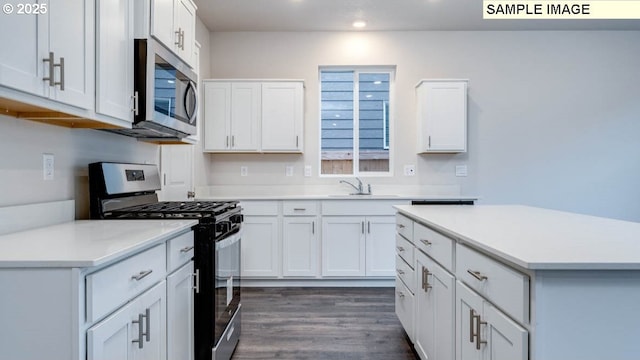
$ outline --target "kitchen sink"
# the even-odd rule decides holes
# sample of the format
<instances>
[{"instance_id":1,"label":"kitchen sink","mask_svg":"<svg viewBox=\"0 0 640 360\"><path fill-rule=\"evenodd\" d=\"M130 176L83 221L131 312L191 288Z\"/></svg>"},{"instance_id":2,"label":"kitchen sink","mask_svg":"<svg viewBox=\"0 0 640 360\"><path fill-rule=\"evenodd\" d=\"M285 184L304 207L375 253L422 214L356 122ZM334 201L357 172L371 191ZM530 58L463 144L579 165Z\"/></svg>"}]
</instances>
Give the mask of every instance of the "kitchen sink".
<instances>
[{"instance_id":1,"label":"kitchen sink","mask_svg":"<svg viewBox=\"0 0 640 360\"><path fill-rule=\"evenodd\" d=\"M363 195L357 194L332 194L327 196L329 197L342 198L374 198L378 199L389 198L397 198L398 196L399 195L389 194L361 194Z\"/></svg>"}]
</instances>

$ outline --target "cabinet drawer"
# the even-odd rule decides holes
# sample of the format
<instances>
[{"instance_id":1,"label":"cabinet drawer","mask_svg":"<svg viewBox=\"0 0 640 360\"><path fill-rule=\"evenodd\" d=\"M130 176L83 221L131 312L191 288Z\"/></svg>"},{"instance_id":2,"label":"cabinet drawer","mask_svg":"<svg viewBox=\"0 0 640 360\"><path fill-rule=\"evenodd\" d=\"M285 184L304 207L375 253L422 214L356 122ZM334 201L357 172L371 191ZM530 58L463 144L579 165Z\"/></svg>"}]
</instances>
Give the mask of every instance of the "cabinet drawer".
<instances>
[{"instance_id":1,"label":"cabinet drawer","mask_svg":"<svg viewBox=\"0 0 640 360\"><path fill-rule=\"evenodd\" d=\"M419 249L430 256L448 270L453 272L453 248L454 244L453 240L421 224L415 223L414 226L414 243L418 249Z\"/></svg>"},{"instance_id":2,"label":"cabinet drawer","mask_svg":"<svg viewBox=\"0 0 640 360\"><path fill-rule=\"evenodd\" d=\"M283 201L283 215L288 216L298 216L313 215L317 215L317 202L313 201Z\"/></svg>"},{"instance_id":3,"label":"cabinet drawer","mask_svg":"<svg viewBox=\"0 0 640 360\"><path fill-rule=\"evenodd\" d=\"M247 216L263 216L278 215L278 201L244 201L239 204L241 205L243 214Z\"/></svg>"},{"instance_id":4,"label":"cabinet drawer","mask_svg":"<svg viewBox=\"0 0 640 360\"><path fill-rule=\"evenodd\" d=\"M396 276L402 280L403 282L411 292L413 294L415 294L415 273L412 267L407 264L404 259L397 255L396 256Z\"/></svg>"},{"instance_id":5,"label":"cabinet drawer","mask_svg":"<svg viewBox=\"0 0 640 360\"><path fill-rule=\"evenodd\" d=\"M414 222L410 219L396 212L396 229L398 233L411 242L413 242L414 228Z\"/></svg>"},{"instance_id":6,"label":"cabinet drawer","mask_svg":"<svg viewBox=\"0 0 640 360\"><path fill-rule=\"evenodd\" d=\"M456 251L456 277L461 280L521 323L528 323L529 319L529 277L463 245L457 244Z\"/></svg>"},{"instance_id":7,"label":"cabinet drawer","mask_svg":"<svg viewBox=\"0 0 640 360\"><path fill-rule=\"evenodd\" d=\"M166 245L162 244L107 267L86 277L86 286L87 318L88 322L93 322L114 310L164 278L166 273Z\"/></svg>"},{"instance_id":8,"label":"cabinet drawer","mask_svg":"<svg viewBox=\"0 0 640 360\"><path fill-rule=\"evenodd\" d=\"M194 255L194 236L193 232L188 232L168 241L167 246L167 272L170 273L192 259Z\"/></svg>"},{"instance_id":9,"label":"cabinet drawer","mask_svg":"<svg viewBox=\"0 0 640 360\"><path fill-rule=\"evenodd\" d=\"M402 281L396 278L395 289L396 293L395 300L395 311L405 331L411 340L414 341L414 303L415 301L414 296L408 289Z\"/></svg>"},{"instance_id":10,"label":"cabinet drawer","mask_svg":"<svg viewBox=\"0 0 640 360\"><path fill-rule=\"evenodd\" d=\"M396 233L396 250L397 254L405 260L407 264L409 264L413 269L415 259L414 254L414 246L408 241L401 236Z\"/></svg>"},{"instance_id":11,"label":"cabinet drawer","mask_svg":"<svg viewBox=\"0 0 640 360\"><path fill-rule=\"evenodd\" d=\"M364 199L356 199L352 200L336 200L322 201L322 215L357 215L361 216L378 215L394 215L395 213L394 205L402 205L407 204L407 201L401 200L386 200Z\"/></svg>"}]
</instances>

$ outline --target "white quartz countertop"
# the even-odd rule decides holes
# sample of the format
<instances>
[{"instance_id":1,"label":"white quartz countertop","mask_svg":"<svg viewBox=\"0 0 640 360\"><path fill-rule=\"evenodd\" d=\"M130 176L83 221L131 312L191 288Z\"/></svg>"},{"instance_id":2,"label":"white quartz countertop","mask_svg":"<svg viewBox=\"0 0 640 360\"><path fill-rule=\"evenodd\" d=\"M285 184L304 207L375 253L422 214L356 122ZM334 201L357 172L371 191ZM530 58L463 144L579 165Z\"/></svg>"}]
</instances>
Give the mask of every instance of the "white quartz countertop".
<instances>
[{"instance_id":1,"label":"white quartz countertop","mask_svg":"<svg viewBox=\"0 0 640 360\"><path fill-rule=\"evenodd\" d=\"M395 207L399 212L472 246L494 255L523 268L537 270L640 270L640 223L617 220L524 206L498 205L452 206L416 206L402 205Z\"/></svg>"},{"instance_id":2,"label":"white quartz countertop","mask_svg":"<svg viewBox=\"0 0 640 360\"><path fill-rule=\"evenodd\" d=\"M479 197L471 196L465 196L417 195L395 194L375 194L369 195L331 194L326 195L318 194L306 194L278 195L260 194L220 195L198 196L196 200L217 200L221 201L230 200L242 200L247 201L258 200L397 200L436 201L456 201L477 200Z\"/></svg>"},{"instance_id":3,"label":"white quartz countertop","mask_svg":"<svg viewBox=\"0 0 640 360\"><path fill-rule=\"evenodd\" d=\"M0 267L90 267L103 265L166 240L186 231L198 223L194 220L82 220L18 232L0 236Z\"/></svg>"}]
</instances>

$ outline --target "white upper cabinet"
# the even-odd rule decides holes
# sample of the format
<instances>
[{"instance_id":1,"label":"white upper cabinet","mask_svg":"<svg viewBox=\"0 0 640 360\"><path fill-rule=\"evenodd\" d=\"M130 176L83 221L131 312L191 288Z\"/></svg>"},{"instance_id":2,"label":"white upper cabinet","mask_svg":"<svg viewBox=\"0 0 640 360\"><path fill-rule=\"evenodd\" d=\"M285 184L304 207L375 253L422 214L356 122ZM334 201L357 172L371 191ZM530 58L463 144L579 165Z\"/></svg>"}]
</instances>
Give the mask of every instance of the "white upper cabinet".
<instances>
[{"instance_id":1,"label":"white upper cabinet","mask_svg":"<svg viewBox=\"0 0 640 360\"><path fill-rule=\"evenodd\" d=\"M416 86L417 96L417 113L419 153L459 153L467 151L467 80L423 80Z\"/></svg>"},{"instance_id":2,"label":"white upper cabinet","mask_svg":"<svg viewBox=\"0 0 640 360\"><path fill-rule=\"evenodd\" d=\"M152 0L151 7L152 20L151 25L151 35L161 42L193 68L194 62L193 49L195 40L196 6L191 0Z\"/></svg>"},{"instance_id":3,"label":"white upper cabinet","mask_svg":"<svg viewBox=\"0 0 640 360\"><path fill-rule=\"evenodd\" d=\"M251 81L236 81L204 80L204 152L256 152L301 153L303 149L303 81L273 81L269 82Z\"/></svg>"},{"instance_id":4,"label":"white upper cabinet","mask_svg":"<svg viewBox=\"0 0 640 360\"><path fill-rule=\"evenodd\" d=\"M262 151L285 152L302 152L303 146L303 86L302 82L266 82L262 84Z\"/></svg>"},{"instance_id":5,"label":"white upper cabinet","mask_svg":"<svg viewBox=\"0 0 640 360\"><path fill-rule=\"evenodd\" d=\"M132 1L124 0L100 0L96 2L97 6L96 26L97 32L96 41L96 112L133 123L133 102L134 88L133 67L134 33L133 22L134 14Z\"/></svg>"},{"instance_id":6,"label":"white upper cabinet","mask_svg":"<svg viewBox=\"0 0 640 360\"><path fill-rule=\"evenodd\" d=\"M81 0L55 1L40 1L28 11L37 11L38 14L18 14L19 10L27 11L24 2L10 0L6 3L13 5L14 11L11 15L3 15L0 37L4 44L14 44L0 53L0 83L5 86L36 95L50 98L59 102L84 109L94 109L95 72L94 65L94 2Z\"/></svg>"},{"instance_id":7,"label":"white upper cabinet","mask_svg":"<svg viewBox=\"0 0 640 360\"><path fill-rule=\"evenodd\" d=\"M234 83L226 82L204 81L204 150L215 152L256 152L259 148L259 127L260 115L259 111L260 103L260 83L244 82Z\"/></svg>"}]
</instances>

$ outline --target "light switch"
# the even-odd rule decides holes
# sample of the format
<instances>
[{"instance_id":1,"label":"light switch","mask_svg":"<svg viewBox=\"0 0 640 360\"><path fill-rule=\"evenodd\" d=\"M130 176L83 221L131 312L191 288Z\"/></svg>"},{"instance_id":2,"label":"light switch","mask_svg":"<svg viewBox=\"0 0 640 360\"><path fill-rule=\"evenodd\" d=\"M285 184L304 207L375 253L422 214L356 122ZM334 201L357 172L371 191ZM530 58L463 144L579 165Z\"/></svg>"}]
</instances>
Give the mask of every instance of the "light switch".
<instances>
[{"instance_id":1,"label":"light switch","mask_svg":"<svg viewBox=\"0 0 640 360\"><path fill-rule=\"evenodd\" d=\"M241 166L241 176L248 176L248 167L246 166Z\"/></svg>"},{"instance_id":2,"label":"light switch","mask_svg":"<svg viewBox=\"0 0 640 360\"><path fill-rule=\"evenodd\" d=\"M404 176L414 176L416 171L415 169L415 165L411 164L412 165L404 165Z\"/></svg>"},{"instance_id":3,"label":"light switch","mask_svg":"<svg viewBox=\"0 0 640 360\"><path fill-rule=\"evenodd\" d=\"M54 178L54 154L47 153L43 153L43 179L46 180L53 180Z\"/></svg>"},{"instance_id":4,"label":"light switch","mask_svg":"<svg viewBox=\"0 0 640 360\"><path fill-rule=\"evenodd\" d=\"M304 170L304 176L307 177L311 177L312 175L312 167L309 165L305 165Z\"/></svg>"},{"instance_id":5,"label":"light switch","mask_svg":"<svg viewBox=\"0 0 640 360\"><path fill-rule=\"evenodd\" d=\"M458 177L466 177L468 174L468 170L467 165L456 165L455 170L455 175Z\"/></svg>"},{"instance_id":6,"label":"light switch","mask_svg":"<svg viewBox=\"0 0 640 360\"><path fill-rule=\"evenodd\" d=\"M289 177L293 176L294 171L294 167L292 166L286 166L286 168L285 173L287 177Z\"/></svg>"}]
</instances>

